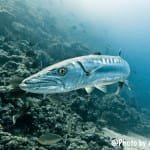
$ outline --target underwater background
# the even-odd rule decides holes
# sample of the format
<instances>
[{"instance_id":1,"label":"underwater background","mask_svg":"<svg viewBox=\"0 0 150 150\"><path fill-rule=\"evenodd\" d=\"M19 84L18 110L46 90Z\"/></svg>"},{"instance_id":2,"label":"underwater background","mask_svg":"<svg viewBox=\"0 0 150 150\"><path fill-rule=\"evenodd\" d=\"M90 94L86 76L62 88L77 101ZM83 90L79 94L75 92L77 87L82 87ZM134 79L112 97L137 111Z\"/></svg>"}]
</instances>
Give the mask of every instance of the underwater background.
<instances>
[{"instance_id":1,"label":"underwater background","mask_svg":"<svg viewBox=\"0 0 150 150\"><path fill-rule=\"evenodd\" d=\"M84 30L86 30L88 35L81 36L81 40L86 39L85 44L89 45L91 51L101 50L105 54L109 54L118 55L120 49L122 51L122 55L129 63L131 67L131 75L130 82L134 95L138 101L143 107L148 107L149 109L150 103L150 94L149 81L150 71L149 67L150 62L149 58L150 52L150 18L149 14L150 2L147 0L141 1L137 0L133 2L125 1L113 0L99 1L95 0L91 2L84 0L78 0L74 2L70 1L62 1L65 10L62 9L63 12L68 13L68 17L72 18L71 13L73 13L76 17L76 22L81 22L84 26ZM78 34L80 37L80 30Z\"/></svg>"},{"instance_id":2,"label":"underwater background","mask_svg":"<svg viewBox=\"0 0 150 150\"><path fill-rule=\"evenodd\" d=\"M150 133L150 89L149 85L150 81L150 71L149 67L150 63L150 27L150 2L147 0L142 1L138 0L133 1L105 0L92 0L94 1L86 0L23 0L0 0L0 150L10 149L21 150L33 149L46 150L106 150L139 149L150 150L150 144L144 147L132 146L126 146L126 144L113 144L112 140L123 137L126 141L131 140L141 140L149 141ZM39 94L27 93L21 90L18 85L23 79L33 74L50 65L65 59L73 57L91 54L97 52L108 55L118 55L120 50L122 52L121 56L129 63L131 70L131 74L129 80L130 92L126 86L124 86L119 96L115 96L111 91L106 94L96 90L90 95L90 101L86 100L89 98L83 89L67 93L48 95L46 98Z\"/></svg>"}]
</instances>

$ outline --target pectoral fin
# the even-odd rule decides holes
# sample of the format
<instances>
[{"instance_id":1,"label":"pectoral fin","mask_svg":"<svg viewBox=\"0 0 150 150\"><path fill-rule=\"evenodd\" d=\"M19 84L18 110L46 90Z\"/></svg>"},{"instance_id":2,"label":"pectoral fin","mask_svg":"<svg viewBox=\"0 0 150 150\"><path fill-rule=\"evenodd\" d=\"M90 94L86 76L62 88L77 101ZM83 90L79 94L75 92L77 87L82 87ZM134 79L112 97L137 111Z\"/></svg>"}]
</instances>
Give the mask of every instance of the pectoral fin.
<instances>
[{"instance_id":1,"label":"pectoral fin","mask_svg":"<svg viewBox=\"0 0 150 150\"><path fill-rule=\"evenodd\" d=\"M98 84L94 86L99 90L100 90L105 93L107 92L107 89L105 85L102 85Z\"/></svg>"},{"instance_id":2,"label":"pectoral fin","mask_svg":"<svg viewBox=\"0 0 150 150\"><path fill-rule=\"evenodd\" d=\"M89 94L95 89L92 87L85 87L86 92Z\"/></svg>"}]
</instances>

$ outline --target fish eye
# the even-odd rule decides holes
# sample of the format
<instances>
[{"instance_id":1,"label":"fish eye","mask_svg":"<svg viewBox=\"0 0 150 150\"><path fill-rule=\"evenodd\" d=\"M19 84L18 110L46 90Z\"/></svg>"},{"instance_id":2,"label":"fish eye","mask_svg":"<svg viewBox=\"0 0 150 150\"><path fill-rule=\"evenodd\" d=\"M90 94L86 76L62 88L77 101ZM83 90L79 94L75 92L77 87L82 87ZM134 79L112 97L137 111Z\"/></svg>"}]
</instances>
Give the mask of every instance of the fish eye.
<instances>
[{"instance_id":1,"label":"fish eye","mask_svg":"<svg viewBox=\"0 0 150 150\"><path fill-rule=\"evenodd\" d=\"M67 72L68 71L66 67L63 67L58 69L58 73L60 76L64 76Z\"/></svg>"}]
</instances>

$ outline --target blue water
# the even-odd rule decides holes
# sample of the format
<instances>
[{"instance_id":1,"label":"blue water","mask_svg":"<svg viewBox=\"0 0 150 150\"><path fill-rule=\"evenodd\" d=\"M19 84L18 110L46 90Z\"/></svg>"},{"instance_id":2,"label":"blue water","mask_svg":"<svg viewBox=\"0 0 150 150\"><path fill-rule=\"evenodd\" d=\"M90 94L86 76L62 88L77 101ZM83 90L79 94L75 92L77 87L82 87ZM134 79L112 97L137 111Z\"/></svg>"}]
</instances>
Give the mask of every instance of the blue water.
<instances>
[{"instance_id":1,"label":"blue water","mask_svg":"<svg viewBox=\"0 0 150 150\"><path fill-rule=\"evenodd\" d=\"M132 95L138 102L138 103L144 107L150 107L150 89L149 85L150 81L150 68L149 70L150 62L150 5L150 0L136 0L132 1L126 0L78 0L55 0L57 1L49 0L39 0L39 3L34 3L34 0L33 1L34 5L36 4L40 4L40 7L48 10L57 18L56 21L57 28L61 28L59 29L68 35L69 35L69 39L75 40L83 44L87 45L90 49L90 53L97 51L101 51L103 54L118 55L119 50L121 49L123 57L129 62L131 69L131 74L129 79L129 83L132 89ZM53 7L50 6L53 5Z\"/></svg>"},{"instance_id":2,"label":"blue water","mask_svg":"<svg viewBox=\"0 0 150 150\"><path fill-rule=\"evenodd\" d=\"M132 89L132 93L134 97L138 102L141 105L145 107L150 107L150 85L149 87L150 81L150 1L146 0L142 1L138 0L131 1L127 0L118 1L120 0L92 0L94 1L86 0L77 0L76 2L70 1L62 1L63 5L66 10L66 13L70 12L76 15L76 21L82 22L85 25L84 28L87 32L87 36L85 36L85 40L87 37L87 42L93 51L96 50L101 50L103 53L117 55L120 48L122 51L122 56L129 62L131 69L131 75L129 79L129 83Z\"/></svg>"}]
</instances>

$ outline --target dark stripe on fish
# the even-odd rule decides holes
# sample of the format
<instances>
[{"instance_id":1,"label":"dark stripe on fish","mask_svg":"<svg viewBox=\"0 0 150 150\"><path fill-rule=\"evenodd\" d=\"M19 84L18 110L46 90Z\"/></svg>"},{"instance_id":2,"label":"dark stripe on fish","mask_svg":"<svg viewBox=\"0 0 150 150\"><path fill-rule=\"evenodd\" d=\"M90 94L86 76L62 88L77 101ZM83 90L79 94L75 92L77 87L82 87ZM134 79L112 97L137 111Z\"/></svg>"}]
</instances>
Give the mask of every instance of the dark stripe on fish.
<instances>
[{"instance_id":1,"label":"dark stripe on fish","mask_svg":"<svg viewBox=\"0 0 150 150\"><path fill-rule=\"evenodd\" d=\"M112 72L110 73L116 72L116 73L120 72L121 73L126 72L126 69L120 66L115 67L117 66L106 66L102 67L99 69L95 71L100 71L102 73L107 73Z\"/></svg>"},{"instance_id":2,"label":"dark stripe on fish","mask_svg":"<svg viewBox=\"0 0 150 150\"><path fill-rule=\"evenodd\" d=\"M82 69L86 74L88 77L90 74L90 72L86 70L82 63L79 61L76 62L80 65L80 66Z\"/></svg>"}]
</instances>

